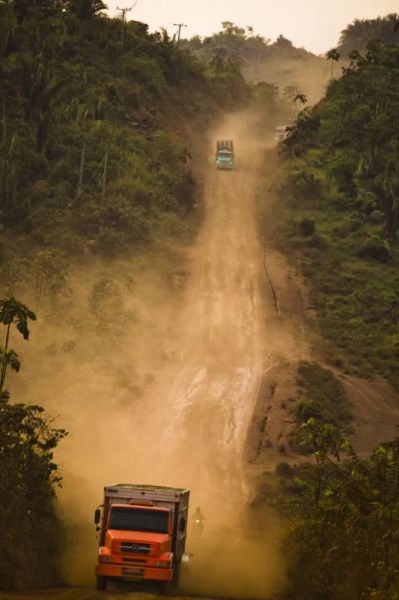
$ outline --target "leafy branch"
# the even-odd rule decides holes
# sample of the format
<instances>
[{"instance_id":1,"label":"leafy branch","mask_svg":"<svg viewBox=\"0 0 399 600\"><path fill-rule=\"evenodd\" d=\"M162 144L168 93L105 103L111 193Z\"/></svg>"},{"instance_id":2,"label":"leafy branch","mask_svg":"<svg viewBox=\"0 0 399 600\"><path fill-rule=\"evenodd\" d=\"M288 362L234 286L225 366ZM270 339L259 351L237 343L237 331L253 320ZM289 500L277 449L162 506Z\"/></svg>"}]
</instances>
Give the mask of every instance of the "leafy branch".
<instances>
[{"instance_id":1,"label":"leafy branch","mask_svg":"<svg viewBox=\"0 0 399 600\"><path fill-rule=\"evenodd\" d=\"M22 336L24 340L28 340L30 334L28 324L29 320L36 321L36 315L25 305L13 298L0 300L0 321L6 328L5 343L0 355L1 368L0 381L0 396L2 395L4 387L8 365L15 371L19 371L20 367L20 362L17 355L13 350L9 350L10 335L12 325L15 325L16 329Z\"/></svg>"}]
</instances>

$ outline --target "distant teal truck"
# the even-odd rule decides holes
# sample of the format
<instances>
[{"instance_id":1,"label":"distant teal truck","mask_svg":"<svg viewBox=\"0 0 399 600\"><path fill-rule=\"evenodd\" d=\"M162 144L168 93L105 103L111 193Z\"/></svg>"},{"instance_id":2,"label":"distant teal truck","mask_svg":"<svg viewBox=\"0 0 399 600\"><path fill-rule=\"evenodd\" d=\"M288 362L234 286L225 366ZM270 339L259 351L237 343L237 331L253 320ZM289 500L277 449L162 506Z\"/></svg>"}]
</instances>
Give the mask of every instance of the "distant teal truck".
<instances>
[{"instance_id":1,"label":"distant teal truck","mask_svg":"<svg viewBox=\"0 0 399 600\"><path fill-rule=\"evenodd\" d=\"M228 170L232 170L234 162L234 155L233 140L219 140L216 144L216 165L217 169Z\"/></svg>"}]
</instances>

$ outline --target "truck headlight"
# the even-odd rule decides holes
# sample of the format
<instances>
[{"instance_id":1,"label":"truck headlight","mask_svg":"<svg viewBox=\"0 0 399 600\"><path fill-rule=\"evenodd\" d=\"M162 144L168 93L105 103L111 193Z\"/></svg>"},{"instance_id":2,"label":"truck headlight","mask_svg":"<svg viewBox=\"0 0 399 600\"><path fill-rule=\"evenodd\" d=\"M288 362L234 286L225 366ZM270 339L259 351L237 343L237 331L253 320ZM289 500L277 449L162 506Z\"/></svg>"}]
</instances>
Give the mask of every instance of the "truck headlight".
<instances>
[{"instance_id":1,"label":"truck headlight","mask_svg":"<svg viewBox=\"0 0 399 600\"><path fill-rule=\"evenodd\" d=\"M113 557L110 555L100 555L99 558L99 562L101 563L112 562Z\"/></svg>"},{"instance_id":2,"label":"truck headlight","mask_svg":"<svg viewBox=\"0 0 399 600\"><path fill-rule=\"evenodd\" d=\"M170 561L166 560L159 560L157 561L156 562L156 566L166 568L170 567Z\"/></svg>"}]
</instances>

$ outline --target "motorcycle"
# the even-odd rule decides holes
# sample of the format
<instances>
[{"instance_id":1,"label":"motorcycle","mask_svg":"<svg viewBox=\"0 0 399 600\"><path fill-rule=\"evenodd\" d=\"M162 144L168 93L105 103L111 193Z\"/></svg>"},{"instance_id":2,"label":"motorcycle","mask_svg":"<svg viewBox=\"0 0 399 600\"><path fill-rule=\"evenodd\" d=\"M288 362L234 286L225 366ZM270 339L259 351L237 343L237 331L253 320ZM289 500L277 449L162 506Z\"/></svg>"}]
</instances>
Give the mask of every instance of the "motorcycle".
<instances>
[{"instance_id":1,"label":"motorcycle","mask_svg":"<svg viewBox=\"0 0 399 600\"><path fill-rule=\"evenodd\" d=\"M197 537L201 536L204 530L204 524L202 520L198 518L195 518L193 521L192 526L192 530L194 535Z\"/></svg>"}]
</instances>

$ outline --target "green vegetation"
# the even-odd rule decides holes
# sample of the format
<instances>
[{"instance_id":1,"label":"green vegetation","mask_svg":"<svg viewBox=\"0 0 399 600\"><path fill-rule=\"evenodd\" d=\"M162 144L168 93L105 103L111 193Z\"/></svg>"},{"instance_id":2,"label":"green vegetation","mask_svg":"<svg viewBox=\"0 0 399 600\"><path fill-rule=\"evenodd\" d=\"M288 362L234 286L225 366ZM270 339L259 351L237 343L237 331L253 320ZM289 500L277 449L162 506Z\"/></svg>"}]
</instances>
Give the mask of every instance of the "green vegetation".
<instances>
[{"instance_id":1,"label":"green vegetation","mask_svg":"<svg viewBox=\"0 0 399 600\"><path fill-rule=\"evenodd\" d=\"M399 169L398 152L399 127L397 117L399 106L399 47L372 44L364 58L355 54L341 79L332 81L325 98L311 110L306 109L300 113L295 126L285 144L285 152L290 160L286 162L286 176L279 193L286 224L282 236L284 248L295 255L312 287L312 303L317 315L319 330L324 339L320 342L322 354L330 364L367 376L378 373L388 378L395 386L399 387L399 303L398 250L396 236L399 223L398 218Z\"/></svg>"},{"instance_id":2,"label":"green vegetation","mask_svg":"<svg viewBox=\"0 0 399 600\"><path fill-rule=\"evenodd\" d=\"M243 65L254 61L258 62L269 59L277 55L281 56L282 53L293 53L297 58L312 55L304 49L295 48L290 40L281 35L273 42L254 32L254 28L250 26L243 28L229 21L222 22L222 30L208 37L202 38L196 36L183 42L185 46L200 56L205 56L209 61L216 58L236 61Z\"/></svg>"},{"instance_id":3,"label":"green vegetation","mask_svg":"<svg viewBox=\"0 0 399 600\"><path fill-rule=\"evenodd\" d=\"M202 38L196 36L189 40L183 40L183 45L202 60L209 61L213 64L239 64L246 79L252 83L267 82L281 89L280 102L286 98L285 88L295 88L295 95L302 91L314 101L318 100L322 94L327 77L328 69L327 63L322 57L316 56L302 48L295 47L290 40L281 35L273 42L255 33L253 27L241 27L229 21L222 22L222 30L210 36Z\"/></svg>"},{"instance_id":4,"label":"green vegetation","mask_svg":"<svg viewBox=\"0 0 399 600\"><path fill-rule=\"evenodd\" d=\"M367 460L361 460L333 425L317 425L312 419L302 426L302 438L304 446L313 448L314 463L293 468L285 464L280 465L277 471L280 477L277 487L274 478L269 475L264 477L255 506L271 502L289 524L284 541L285 556L288 562L288 576L287 597L297 600L350 600L357 598L385 600L398 600L399 572L398 534L399 526L399 440L379 446Z\"/></svg>"},{"instance_id":5,"label":"green vegetation","mask_svg":"<svg viewBox=\"0 0 399 600\"><path fill-rule=\"evenodd\" d=\"M176 46L166 33L150 35L142 23L130 22L124 26L120 20L101 17L102 2L71 2L53 0L37 3L9 1L0 3L1 59L0 69L1 105L0 150L0 221L7 230L26 235L38 244L80 254L88 251L108 256L138 248L168 237L184 238L187 234L187 222L193 206L194 184L189 167L190 153L182 137L187 138L184 128L190 121L199 125L217 113L219 106L233 106L247 99L249 91L237 68L230 64L203 64ZM7 256L7 242L3 251Z\"/></svg>"},{"instance_id":6,"label":"green vegetation","mask_svg":"<svg viewBox=\"0 0 399 600\"><path fill-rule=\"evenodd\" d=\"M344 387L342 383L331 371L326 369L315 363L302 362L299 366L298 373L298 387L300 391L299 399L295 409L295 419L299 425L305 423L312 418L321 423L330 423L337 427L345 428L350 420L351 415Z\"/></svg>"},{"instance_id":7,"label":"green vegetation","mask_svg":"<svg viewBox=\"0 0 399 600\"><path fill-rule=\"evenodd\" d=\"M346 57L350 55L352 51L357 51L361 53L365 53L370 42L378 40L387 44L397 44L399 41L399 14L393 13L383 17L379 17L375 19L357 19L343 30L341 34L338 50L340 54Z\"/></svg>"},{"instance_id":8,"label":"green vegetation","mask_svg":"<svg viewBox=\"0 0 399 600\"><path fill-rule=\"evenodd\" d=\"M281 248L296 260L310 285L311 303L317 326L316 345L322 360L339 369L369 377L379 373L399 389L398 349L399 345L399 258L397 241L399 178L398 140L399 80L399 46L373 42L363 57L357 52L351 52L351 62L339 80L332 80L325 98L312 109L307 108L300 113L283 149L285 163L283 176L275 190L274 217L283 223L276 234ZM286 522L284 545L288 562L287 597L297 600L351 600L355 598L397 600L399 585L398 520L399 510L399 439L378 447L369 458L362 460L342 435L350 424L350 412L342 383L328 370L316 364L301 363L298 376L299 398L294 414L296 419L295 441L306 453L313 452L314 463L295 467L282 463L276 470L277 478L265 474L258 498L259 505L271 502ZM261 226L267 231L270 209L260 201ZM382 25L392 25L393 17L377 20ZM332 50L328 57L334 64L338 54ZM343 33L347 41L356 24Z\"/></svg>"},{"instance_id":9,"label":"green vegetation","mask_svg":"<svg viewBox=\"0 0 399 600\"><path fill-rule=\"evenodd\" d=\"M14 328L27 340L29 336L29 320L36 320L35 314L15 298L0 300L0 321L5 328L5 344L0 349L1 380L0 399L0 527L2 534L2 559L0 569L0 589L11 589L29 586L42 586L56 583L58 575L58 552L61 545L61 532L55 509L55 488L61 484L61 478L57 472L57 467L53 460L53 453L58 443L67 433L61 429L54 429L51 422L39 405L11 404L9 394L4 388L8 366L15 371L19 371L21 365L17 355L9 346L11 333Z\"/></svg>"}]
</instances>

